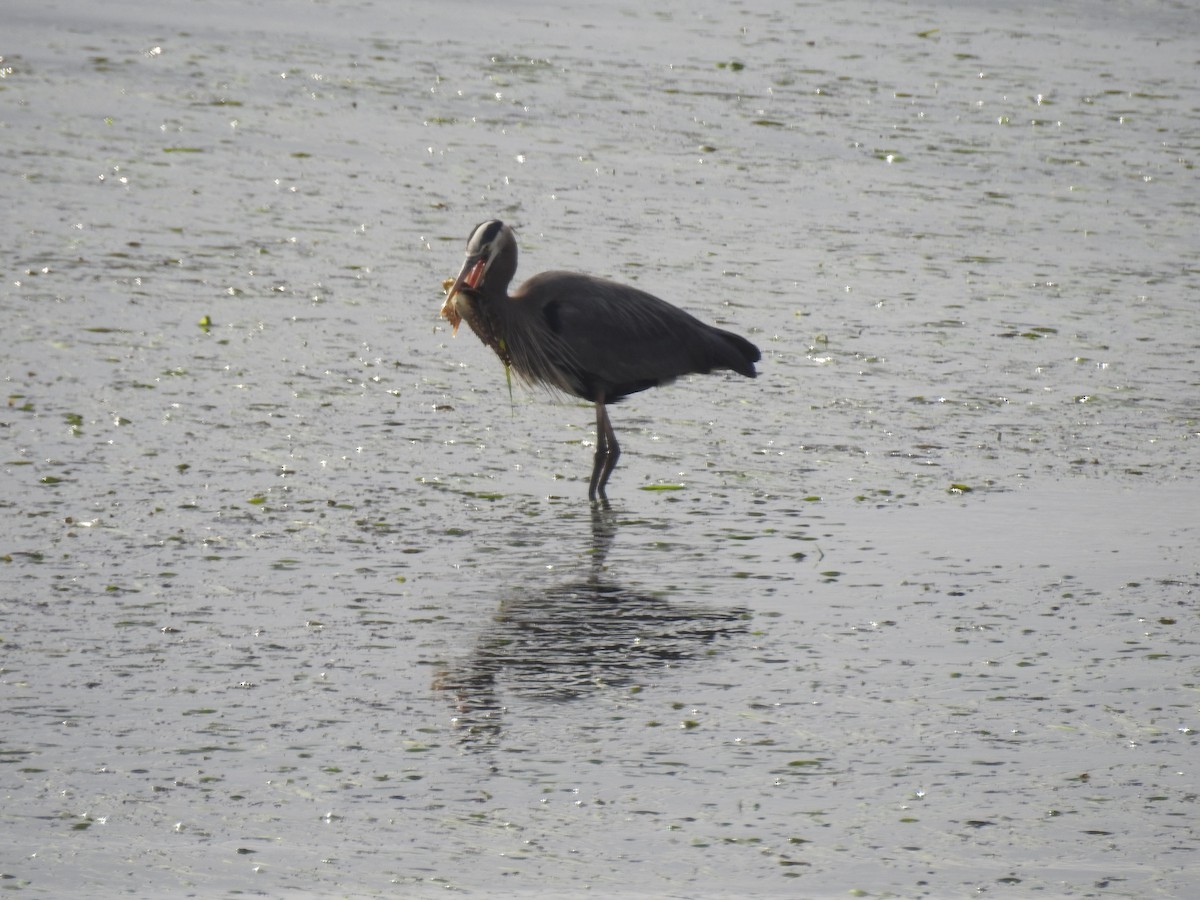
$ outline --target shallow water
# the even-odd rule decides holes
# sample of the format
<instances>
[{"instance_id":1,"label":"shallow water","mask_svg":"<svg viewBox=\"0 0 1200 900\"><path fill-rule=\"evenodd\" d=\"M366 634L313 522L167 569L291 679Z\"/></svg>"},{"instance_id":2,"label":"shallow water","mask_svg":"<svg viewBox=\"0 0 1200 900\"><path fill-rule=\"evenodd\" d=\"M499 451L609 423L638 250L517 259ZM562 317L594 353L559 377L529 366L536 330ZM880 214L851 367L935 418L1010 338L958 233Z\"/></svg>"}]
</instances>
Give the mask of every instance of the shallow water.
<instances>
[{"instance_id":1,"label":"shallow water","mask_svg":"<svg viewBox=\"0 0 1200 900\"><path fill-rule=\"evenodd\" d=\"M1197 121L1192 11L1174 4L805 5L785 14L754 3L609 10L590 5L450 3L416 11L349 3L19 4L5 15L0 105L6 197L4 476L0 620L2 886L17 894L231 895L404 896L429 893L843 896L1181 896L1197 880L1197 417ZM765 353L757 381L711 375L635 396L611 410L624 450L605 511L587 505L592 410L507 384L497 360L465 330L456 340L435 314L473 224L495 215L519 229L522 274L571 267L635 283L756 340Z\"/></svg>"}]
</instances>

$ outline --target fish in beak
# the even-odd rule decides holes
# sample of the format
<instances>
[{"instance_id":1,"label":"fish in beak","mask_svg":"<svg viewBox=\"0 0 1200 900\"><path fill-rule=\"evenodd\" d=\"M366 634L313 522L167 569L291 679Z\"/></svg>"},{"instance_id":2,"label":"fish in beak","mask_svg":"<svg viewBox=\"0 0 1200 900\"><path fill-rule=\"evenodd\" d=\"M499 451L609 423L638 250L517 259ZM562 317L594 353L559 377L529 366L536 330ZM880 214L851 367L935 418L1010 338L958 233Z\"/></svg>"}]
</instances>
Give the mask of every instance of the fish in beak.
<instances>
[{"instance_id":1,"label":"fish in beak","mask_svg":"<svg viewBox=\"0 0 1200 900\"><path fill-rule=\"evenodd\" d=\"M462 316L458 310L456 300L458 293L465 287L469 289L476 289L482 281L488 264L488 259L477 256L468 257L456 279L452 283L448 280L443 283L443 289L449 284L446 298L439 314L452 324L452 335L456 335Z\"/></svg>"}]
</instances>

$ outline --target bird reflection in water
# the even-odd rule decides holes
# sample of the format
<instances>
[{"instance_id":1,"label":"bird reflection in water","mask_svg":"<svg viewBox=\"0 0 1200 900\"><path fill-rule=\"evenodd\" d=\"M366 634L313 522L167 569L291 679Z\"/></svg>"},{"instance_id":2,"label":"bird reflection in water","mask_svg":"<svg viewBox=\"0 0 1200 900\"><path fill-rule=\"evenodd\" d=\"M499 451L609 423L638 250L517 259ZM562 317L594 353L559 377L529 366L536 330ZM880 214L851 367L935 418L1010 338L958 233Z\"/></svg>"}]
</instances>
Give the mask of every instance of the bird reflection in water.
<instances>
[{"instance_id":1,"label":"bird reflection in water","mask_svg":"<svg viewBox=\"0 0 1200 900\"><path fill-rule=\"evenodd\" d=\"M717 642L748 630L746 608L673 603L664 597L630 590L613 581L606 569L606 559L617 530L613 511L595 504L591 512L592 539L591 558L583 578L546 588L510 588L502 597L499 608L467 656L451 661L435 678L434 687L452 697L463 742L481 747L492 745L502 733L504 705L500 693L549 702L568 702L598 691L657 680L663 670L709 653Z\"/></svg>"}]
</instances>

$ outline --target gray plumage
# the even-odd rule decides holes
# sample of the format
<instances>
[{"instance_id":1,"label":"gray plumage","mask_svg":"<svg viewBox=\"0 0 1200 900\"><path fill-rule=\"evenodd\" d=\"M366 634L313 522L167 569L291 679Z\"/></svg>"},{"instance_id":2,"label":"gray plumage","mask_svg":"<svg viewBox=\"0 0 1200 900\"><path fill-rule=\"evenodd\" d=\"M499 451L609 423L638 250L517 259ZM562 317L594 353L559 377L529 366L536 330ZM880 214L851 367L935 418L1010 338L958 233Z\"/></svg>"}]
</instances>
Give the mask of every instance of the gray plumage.
<instances>
[{"instance_id":1,"label":"gray plumage","mask_svg":"<svg viewBox=\"0 0 1200 900\"><path fill-rule=\"evenodd\" d=\"M597 445L588 498L605 497L605 486L621 452L605 407L633 393L673 381L681 375L727 369L755 378L754 364L762 357L757 347L743 337L706 324L678 308L644 291L593 276L557 271L545 272L531 277L510 297L507 292L517 267L517 245L512 229L493 219L477 226L468 240L465 263L449 291L441 313L456 329L461 319L527 383L546 385L596 403Z\"/></svg>"}]
</instances>

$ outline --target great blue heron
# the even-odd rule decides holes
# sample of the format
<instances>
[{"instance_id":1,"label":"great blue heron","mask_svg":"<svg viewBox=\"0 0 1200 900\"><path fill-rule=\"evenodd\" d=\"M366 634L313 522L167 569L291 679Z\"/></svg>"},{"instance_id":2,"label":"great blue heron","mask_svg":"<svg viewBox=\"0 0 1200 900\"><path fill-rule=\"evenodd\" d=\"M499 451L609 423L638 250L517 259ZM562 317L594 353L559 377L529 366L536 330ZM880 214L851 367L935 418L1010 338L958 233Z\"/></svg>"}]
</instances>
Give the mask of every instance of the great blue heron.
<instances>
[{"instance_id":1,"label":"great blue heron","mask_svg":"<svg viewBox=\"0 0 1200 900\"><path fill-rule=\"evenodd\" d=\"M440 314L452 323L455 334L461 320L527 383L541 383L596 403L597 441L588 499L606 498L605 487L621 453L605 405L687 374L729 369L748 377L756 377L754 365L761 357L759 348L741 336L707 325L680 309L642 290L581 274L553 271L532 276L511 297L507 292L517 267L517 242L511 227L492 219L476 226L467 242L465 264L449 289Z\"/></svg>"}]
</instances>

